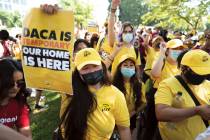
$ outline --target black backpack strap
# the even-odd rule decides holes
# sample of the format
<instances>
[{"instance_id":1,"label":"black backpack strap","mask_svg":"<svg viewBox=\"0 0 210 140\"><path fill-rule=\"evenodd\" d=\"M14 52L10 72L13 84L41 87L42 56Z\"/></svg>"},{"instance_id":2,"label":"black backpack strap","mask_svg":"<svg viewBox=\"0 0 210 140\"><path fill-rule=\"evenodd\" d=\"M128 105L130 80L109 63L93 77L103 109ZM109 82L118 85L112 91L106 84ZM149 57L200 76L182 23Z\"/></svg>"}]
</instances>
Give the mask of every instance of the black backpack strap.
<instances>
[{"instance_id":1,"label":"black backpack strap","mask_svg":"<svg viewBox=\"0 0 210 140\"><path fill-rule=\"evenodd\" d=\"M192 91L187 84L180 75L178 75L174 77L181 83L181 84L185 89L191 97L196 105L196 106L200 106L201 104L200 103L194 95ZM206 127L210 126L209 125L208 121L203 119L202 117L202 119Z\"/></svg>"}]
</instances>

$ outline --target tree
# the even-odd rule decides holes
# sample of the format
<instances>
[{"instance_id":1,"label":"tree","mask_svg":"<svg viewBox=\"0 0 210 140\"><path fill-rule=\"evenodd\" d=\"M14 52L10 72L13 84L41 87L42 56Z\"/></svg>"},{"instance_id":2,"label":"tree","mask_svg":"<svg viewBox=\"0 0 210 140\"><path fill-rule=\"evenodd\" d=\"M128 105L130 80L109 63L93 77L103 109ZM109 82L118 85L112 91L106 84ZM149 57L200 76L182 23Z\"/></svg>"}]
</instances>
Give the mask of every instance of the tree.
<instances>
[{"instance_id":1,"label":"tree","mask_svg":"<svg viewBox=\"0 0 210 140\"><path fill-rule=\"evenodd\" d=\"M148 10L147 5L144 4L142 0L122 0L119 8L120 10L119 17L120 21L124 22L126 21L130 21L132 24L137 26L142 23L141 15L145 14ZM110 5L109 8L110 10L111 2L113 0L109 0Z\"/></svg>"},{"instance_id":2,"label":"tree","mask_svg":"<svg viewBox=\"0 0 210 140\"><path fill-rule=\"evenodd\" d=\"M142 16L143 23L146 24L150 24L148 23L154 22L159 26L166 27L174 29L187 30L197 30L204 27L203 24L203 19L207 14L208 16L208 9L210 4L210 0L199 0L196 5L193 5L194 0L151 0L149 1L145 0L145 2L148 6L150 10L149 12Z\"/></svg>"},{"instance_id":3,"label":"tree","mask_svg":"<svg viewBox=\"0 0 210 140\"><path fill-rule=\"evenodd\" d=\"M88 4L89 3L85 4L81 1L77 0L60 0L60 3L64 9L69 9L69 8L74 11L74 13L76 25L81 27L82 28L83 26L87 26L88 22L92 17L92 13L93 9L92 5Z\"/></svg>"},{"instance_id":4,"label":"tree","mask_svg":"<svg viewBox=\"0 0 210 140\"><path fill-rule=\"evenodd\" d=\"M3 25L8 25L8 18L9 14L8 13L4 11L0 11L0 20L1 20Z\"/></svg>"},{"instance_id":5,"label":"tree","mask_svg":"<svg viewBox=\"0 0 210 140\"><path fill-rule=\"evenodd\" d=\"M207 18L206 28L209 29L210 29L210 14Z\"/></svg>"},{"instance_id":6,"label":"tree","mask_svg":"<svg viewBox=\"0 0 210 140\"><path fill-rule=\"evenodd\" d=\"M11 12L0 11L0 19L4 25L5 25L10 28L11 27L20 27L22 26L21 17L20 13L17 11L11 13Z\"/></svg>"}]
</instances>

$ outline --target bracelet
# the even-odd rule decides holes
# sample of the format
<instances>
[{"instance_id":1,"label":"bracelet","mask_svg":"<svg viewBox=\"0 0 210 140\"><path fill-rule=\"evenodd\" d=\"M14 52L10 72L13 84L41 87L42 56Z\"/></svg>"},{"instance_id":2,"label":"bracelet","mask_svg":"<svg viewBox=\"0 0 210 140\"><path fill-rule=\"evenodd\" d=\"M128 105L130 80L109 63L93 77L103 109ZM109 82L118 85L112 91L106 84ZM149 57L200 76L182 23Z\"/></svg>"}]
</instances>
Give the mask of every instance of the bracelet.
<instances>
[{"instance_id":1,"label":"bracelet","mask_svg":"<svg viewBox=\"0 0 210 140\"><path fill-rule=\"evenodd\" d=\"M117 9L115 9L111 8L111 13L115 13Z\"/></svg>"}]
</instances>

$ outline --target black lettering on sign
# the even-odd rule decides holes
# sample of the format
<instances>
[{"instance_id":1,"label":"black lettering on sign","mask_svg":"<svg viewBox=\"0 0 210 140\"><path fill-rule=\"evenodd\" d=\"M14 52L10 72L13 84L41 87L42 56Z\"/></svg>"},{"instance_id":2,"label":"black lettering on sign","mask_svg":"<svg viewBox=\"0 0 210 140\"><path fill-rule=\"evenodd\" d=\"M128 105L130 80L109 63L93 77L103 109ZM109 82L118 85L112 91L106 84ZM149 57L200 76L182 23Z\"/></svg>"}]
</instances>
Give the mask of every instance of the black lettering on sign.
<instances>
[{"instance_id":1,"label":"black lettering on sign","mask_svg":"<svg viewBox=\"0 0 210 140\"><path fill-rule=\"evenodd\" d=\"M67 32L65 33L65 37L64 41L70 41L71 39L71 32Z\"/></svg>"},{"instance_id":2,"label":"black lettering on sign","mask_svg":"<svg viewBox=\"0 0 210 140\"><path fill-rule=\"evenodd\" d=\"M60 41L63 41L64 36L64 32L62 31L61 30Z\"/></svg>"},{"instance_id":3,"label":"black lettering on sign","mask_svg":"<svg viewBox=\"0 0 210 140\"><path fill-rule=\"evenodd\" d=\"M48 31L44 29L45 30L41 30L40 33L40 37L43 39L47 39L47 35L45 35L49 32Z\"/></svg>"},{"instance_id":4,"label":"black lettering on sign","mask_svg":"<svg viewBox=\"0 0 210 140\"><path fill-rule=\"evenodd\" d=\"M55 31L56 30L51 30L43 29L39 30L35 28L30 29L25 27L24 29L23 27L23 36L26 37L34 38L35 40L35 38L38 39L44 39L53 40L57 40L57 36L59 40L60 39L60 41L71 41L72 37L72 33L70 32L60 31L60 33ZM59 37L60 34L60 38Z\"/></svg>"},{"instance_id":5,"label":"black lettering on sign","mask_svg":"<svg viewBox=\"0 0 210 140\"><path fill-rule=\"evenodd\" d=\"M30 30L28 28L24 28L23 31L23 36L25 37L29 37L30 35Z\"/></svg>"},{"instance_id":6,"label":"black lettering on sign","mask_svg":"<svg viewBox=\"0 0 210 140\"><path fill-rule=\"evenodd\" d=\"M37 67L49 69L53 70L64 71L69 71L71 67L70 66L70 56L69 51L63 50L53 49L41 48L28 46L24 46L22 47L23 55L23 59L24 65L33 67Z\"/></svg>"},{"instance_id":7,"label":"black lettering on sign","mask_svg":"<svg viewBox=\"0 0 210 140\"><path fill-rule=\"evenodd\" d=\"M31 33L31 37L30 35L31 38L35 38L39 39L39 34L37 30L38 29L33 29Z\"/></svg>"},{"instance_id":8,"label":"black lettering on sign","mask_svg":"<svg viewBox=\"0 0 210 140\"><path fill-rule=\"evenodd\" d=\"M50 40L56 40L56 32L55 31L51 31L49 37Z\"/></svg>"}]
</instances>

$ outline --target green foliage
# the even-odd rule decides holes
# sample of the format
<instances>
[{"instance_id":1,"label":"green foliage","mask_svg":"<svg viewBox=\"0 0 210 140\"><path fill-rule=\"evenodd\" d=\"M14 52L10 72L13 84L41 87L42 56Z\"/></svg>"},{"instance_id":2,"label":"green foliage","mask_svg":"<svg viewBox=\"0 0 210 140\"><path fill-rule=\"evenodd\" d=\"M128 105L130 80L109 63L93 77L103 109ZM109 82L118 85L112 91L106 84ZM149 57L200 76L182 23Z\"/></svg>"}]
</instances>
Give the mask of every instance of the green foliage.
<instances>
[{"instance_id":1,"label":"green foliage","mask_svg":"<svg viewBox=\"0 0 210 140\"><path fill-rule=\"evenodd\" d=\"M146 5L141 1L143 0L122 0L121 2L120 9L120 13L119 18L122 22L129 21L133 24L136 25L138 25L142 23L142 19L140 17L148 11L147 5Z\"/></svg>"},{"instance_id":2,"label":"green foliage","mask_svg":"<svg viewBox=\"0 0 210 140\"><path fill-rule=\"evenodd\" d=\"M143 23L146 24L150 24L151 22L156 23L156 25L169 28L183 30L196 30L201 29L204 27L203 22L204 24L203 20L206 15L208 15L208 9L210 4L210 0L201 0L197 1L197 5L194 5L193 0L145 0L145 2L148 6L150 10L149 12L142 16Z\"/></svg>"},{"instance_id":3,"label":"green foliage","mask_svg":"<svg viewBox=\"0 0 210 140\"><path fill-rule=\"evenodd\" d=\"M9 27L20 27L22 26L21 17L20 13L17 11L16 11L12 13L10 12L0 11L0 19L4 25L5 24L7 27L11 28Z\"/></svg>"},{"instance_id":4,"label":"green foliage","mask_svg":"<svg viewBox=\"0 0 210 140\"><path fill-rule=\"evenodd\" d=\"M83 3L83 2L76 0L60 0L60 3L64 9L70 9L74 11L75 21L75 23L78 25L76 26L84 27L82 26L87 26L88 22L92 17L92 13L93 9L92 5L86 4Z\"/></svg>"},{"instance_id":5,"label":"green foliage","mask_svg":"<svg viewBox=\"0 0 210 140\"><path fill-rule=\"evenodd\" d=\"M52 139L53 131L58 126L59 122L59 116L60 102L60 98L59 94L55 93L45 92L44 95L45 95L47 100L46 104L50 105L49 106L49 108L45 110L39 112L35 110L33 110L33 114L31 114L31 126L33 138L33 140L50 140ZM33 108L35 103L35 99L30 98L31 101L29 102L31 107L32 108Z\"/></svg>"},{"instance_id":6,"label":"green foliage","mask_svg":"<svg viewBox=\"0 0 210 140\"><path fill-rule=\"evenodd\" d=\"M210 14L207 19L206 28L209 29L210 29Z\"/></svg>"}]
</instances>

